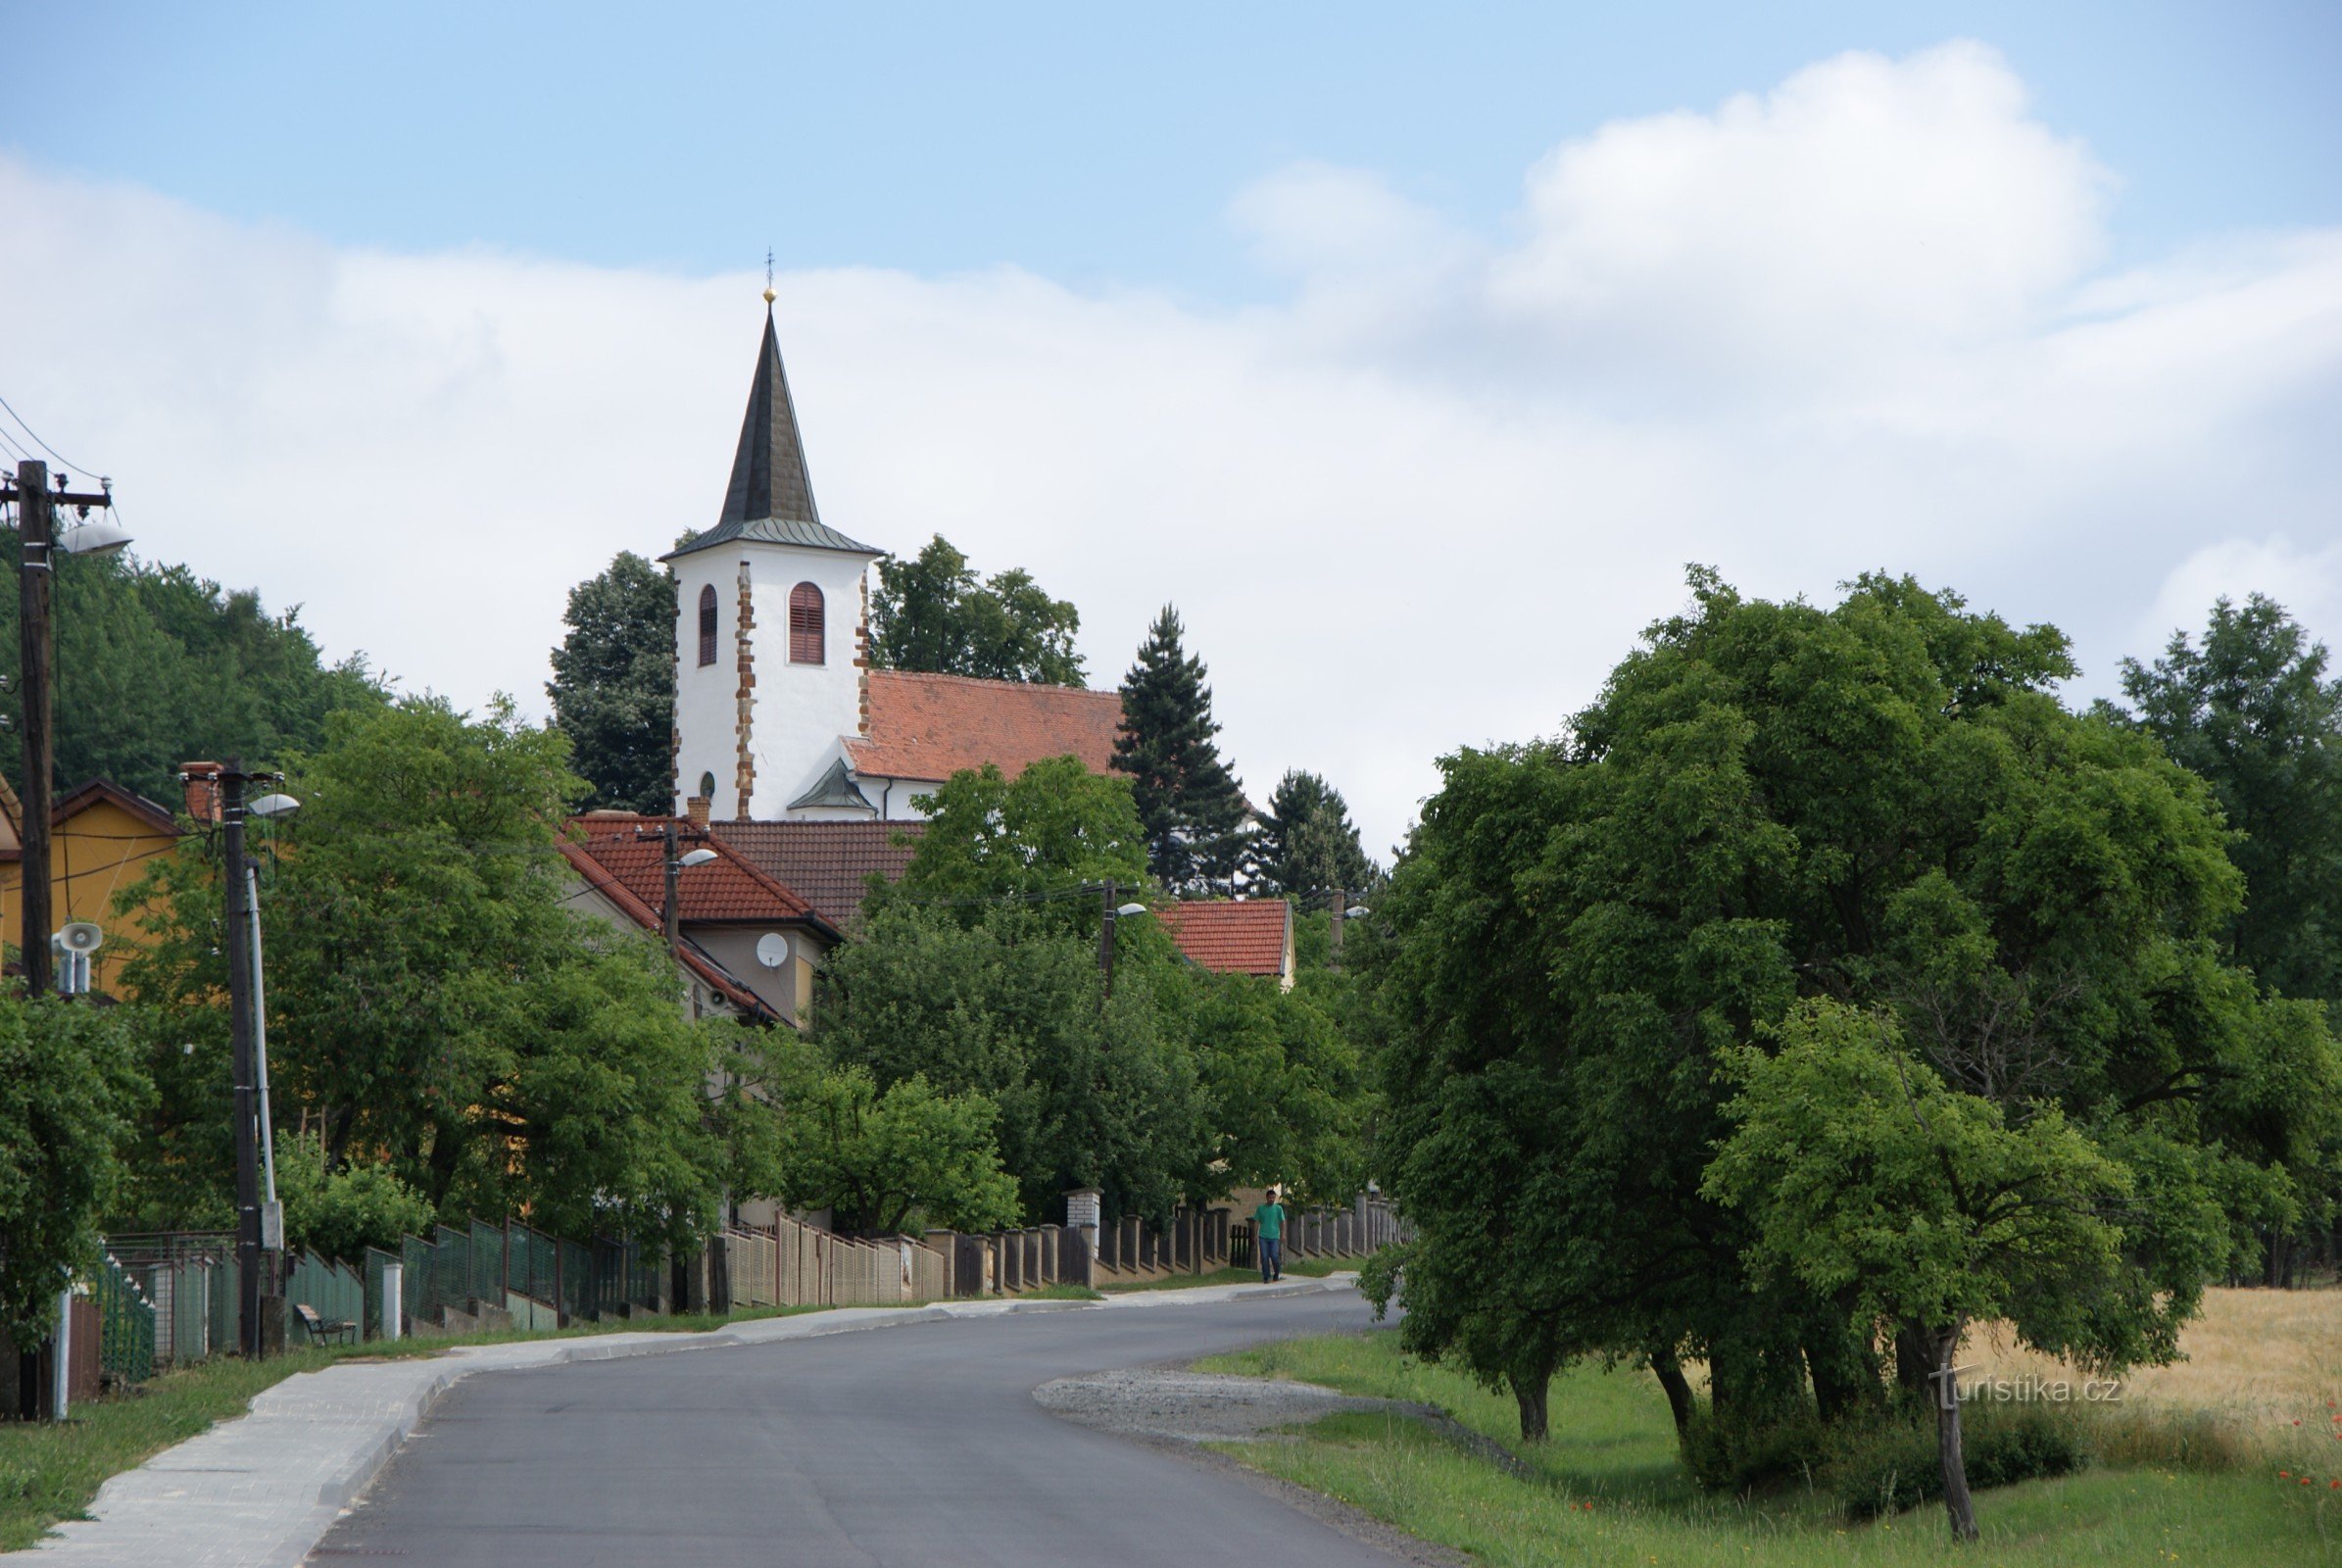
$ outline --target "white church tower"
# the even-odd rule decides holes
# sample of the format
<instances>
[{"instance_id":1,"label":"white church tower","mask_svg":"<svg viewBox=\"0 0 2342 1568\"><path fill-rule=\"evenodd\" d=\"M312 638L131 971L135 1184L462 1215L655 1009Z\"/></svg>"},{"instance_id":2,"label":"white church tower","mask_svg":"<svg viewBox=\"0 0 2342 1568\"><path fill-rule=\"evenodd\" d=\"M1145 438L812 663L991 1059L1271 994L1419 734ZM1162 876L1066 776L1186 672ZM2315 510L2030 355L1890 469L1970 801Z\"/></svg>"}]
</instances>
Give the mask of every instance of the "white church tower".
<instances>
[{"instance_id":1,"label":"white church tower","mask_svg":"<svg viewBox=\"0 0 2342 1568\"><path fill-rule=\"evenodd\" d=\"M723 510L715 527L665 557L677 578L674 788L679 815L693 799L706 799L711 817L763 820L871 817L876 809L855 786L846 759L846 742L869 732L867 567L884 554L825 526L818 516L766 291L767 321Z\"/></svg>"}]
</instances>

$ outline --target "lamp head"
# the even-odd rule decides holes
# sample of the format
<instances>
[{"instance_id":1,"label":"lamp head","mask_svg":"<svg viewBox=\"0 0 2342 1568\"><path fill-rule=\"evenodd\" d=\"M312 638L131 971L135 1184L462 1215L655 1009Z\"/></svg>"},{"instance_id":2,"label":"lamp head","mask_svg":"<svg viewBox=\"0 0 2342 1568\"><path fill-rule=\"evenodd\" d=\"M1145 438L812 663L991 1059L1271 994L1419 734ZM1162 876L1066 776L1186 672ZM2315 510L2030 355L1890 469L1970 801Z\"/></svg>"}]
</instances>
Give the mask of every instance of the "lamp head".
<instances>
[{"instance_id":1,"label":"lamp head","mask_svg":"<svg viewBox=\"0 0 2342 1568\"><path fill-rule=\"evenodd\" d=\"M298 809L301 804L297 799L282 793L271 793L247 804L247 814L268 819L274 819L288 816Z\"/></svg>"},{"instance_id":2,"label":"lamp head","mask_svg":"<svg viewBox=\"0 0 2342 1568\"><path fill-rule=\"evenodd\" d=\"M718 858L715 851L703 847L684 853L676 862L679 867L687 868L705 864L714 860Z\"/></svg>"},{"instance_id":3,"label":"lamp head","mask_svg":"<svg viewBox=\"0 0 2342 1568\"><path fill-rule=\"evenodd\" d=\"M1116 915L1120 917L1128 917L1148 913L1147 906L1140 903L1133 902L1120 905L1115 911Z\"/></svg>"},{"instance_id":4,"label":"lamp head","mask_svg":"<svg viewBox=\"0 0 2342 1568\"><path fill-rule=\"evenodd\" d=\"M95 557L117 553L132 542L132 536L109 515L93 519L86 519L68 529L57 542L58 548L72 555Z\"/></svg>"}]
</instances>

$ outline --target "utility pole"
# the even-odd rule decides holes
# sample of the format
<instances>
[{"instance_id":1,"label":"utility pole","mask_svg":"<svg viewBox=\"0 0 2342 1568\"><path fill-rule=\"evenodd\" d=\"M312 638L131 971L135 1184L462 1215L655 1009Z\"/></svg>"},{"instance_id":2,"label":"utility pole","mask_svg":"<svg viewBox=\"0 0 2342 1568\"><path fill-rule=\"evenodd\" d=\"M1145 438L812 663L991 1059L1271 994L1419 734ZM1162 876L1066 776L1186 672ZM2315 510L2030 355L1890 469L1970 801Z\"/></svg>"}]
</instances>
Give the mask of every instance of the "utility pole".
<instances>
[{"instance_id":1,"label":"utility pole","mask_svg":"<svg viewBox=\"0 0 2342 1568\"><path fill-rule=\"evenodd\" d=\"M1102 977L1101 1005L1111 996L1116 941L1117 905L1115 881L1107 880L1101 888L1101 918L1099 959Z\"/></svg>"},{"instance_id":2,"label":"utility pole","mask_svg":"<svg viewBox=\"0 0 2342 1568\"><path fill-rule=\"evenodd\" d=\"M22 959L27 999L37 999L52 992L50 844L53 779L52 516L46 464L28 460L19 465L16 497L20 519L21 655L24 767L22 797Z\"/></svg>"},{"instance_id":3,"label":"utility pole","mask_svg":"<svg viewBox=\"0 0 2342 1568\"><path fill-rule=\"evenodd\" d=\"M1345 890L1336 888L1331 894L1330 914L1330 937L1329 961L1330 967L1340 968L1342 958L1347 896Z\"/></svg>"},{"instance_id":4,"label":"utility pole","mask_svg":"<svg viewBox=\"0 0 2342 1568\"><path fill-rule=\"evenodd\" d=\"M0 501L14 501L19 508L21 673L24 762L21 877L23 893L22 956L27 998L45 996L53 990L50 862L54 774L52 587L55 549L54 507L70 504L86 515L90 507L110 507L111 495L51 491L47 464L29 460L20 463L13 490L0 479ZM117 550L128 537L114 529L111 541L96 548Z\"/></svg>"},{"instance_id":5,"label":"utility pole","mask_svg":"<svg viewBox=\"0 0 2342 1568\"><path fill-rule=\"evenodd\" d=\"M230 758L219 776L224 846L224 871L232 1054L240 1347L245 1356L256 1359L264 1353L262 1311L262 1246L257 1121L256 1065L250 939L249 883L245 875L245 774L241 758Z\"/></svg>"},{"instance_id":6,"label":"utility pole","mask_svg":"<svg viewBox=\"0 0 2342 1568\"><path fill-rule=\"evenodd\" d=\"M678 883L680 870L678 829L675 820L670 816L664 824L663 835L664 886L662 908L662 936L671 956L680 957Z\"/></svg>"}]
</instances>

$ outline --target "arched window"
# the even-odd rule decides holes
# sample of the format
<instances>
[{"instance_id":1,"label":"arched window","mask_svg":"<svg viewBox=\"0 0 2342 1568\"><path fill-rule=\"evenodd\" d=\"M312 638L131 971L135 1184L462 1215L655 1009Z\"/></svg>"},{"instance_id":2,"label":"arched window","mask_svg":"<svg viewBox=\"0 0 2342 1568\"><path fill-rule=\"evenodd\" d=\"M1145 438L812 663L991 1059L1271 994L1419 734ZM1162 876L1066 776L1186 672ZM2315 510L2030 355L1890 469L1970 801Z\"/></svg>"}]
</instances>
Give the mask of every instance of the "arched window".
<instances>
[{"instance_id":1,"label":"arched window","mask_svg":"<svg viewBox=\"0 0 2342 1568\"><path fill-rule=\"evenodd\" d=\"M790 597L790 659L792 662L817 664L825 662L824 644L824 598L818 587L809 582L802 582L792 589Z\"/></svg>"},{"instance_id":2,"label":"arched window","mask_svg":"<svg viewBox=\"0 0 2342 1568\"><path fill-rule=\"evenodd\" d=\"M698 613L699 619L698 629L699 643L698 663L703 666L714 664L717 655L717 596L715 587L711 584L704 587L700 597Z\"/></svg>"}]
</instances>

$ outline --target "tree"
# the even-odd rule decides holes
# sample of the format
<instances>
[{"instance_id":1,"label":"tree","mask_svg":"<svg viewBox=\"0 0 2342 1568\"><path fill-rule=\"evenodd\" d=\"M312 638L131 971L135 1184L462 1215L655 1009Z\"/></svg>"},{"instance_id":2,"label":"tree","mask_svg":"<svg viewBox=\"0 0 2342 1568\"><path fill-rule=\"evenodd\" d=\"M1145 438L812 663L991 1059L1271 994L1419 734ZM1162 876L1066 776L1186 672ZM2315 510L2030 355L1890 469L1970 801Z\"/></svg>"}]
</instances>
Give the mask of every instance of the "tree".
<instances>
[{"instance_id":1,"label":"tree","mask_svg":"<svg viewBox=\"0 0 2342 1568\"><path fill-rule=\"evenodd\" d=\"M1354 895L1372 890L1382 873L1363 849L1342 794L1316 773L1294 770L1284 775L1271 799L1267 816L1249 848L1260 874L1260 891L1299 899L1321 898L1332 891Z\"/></svg>"},{"instance_id":2,"label":"tree","mask_svg":"<svg viewBox=\"0 0 2342 1568\"><path fill-rule=\"evenodd\" d=\"M161 801L175 801L177 765L188 760L270 756L318 744L327 714L344 707L379 707L386 695L360 656L329 666L294 610L272 614L265 611L257 591L228 592L180 565L152 565L125 555L80 558L60 553L55 564L56 767L68 784L101 776ZM0 668L14 693L2 703L12 722L21 723L19 606L12 595L0 604ZM14 576L20 547L14 532L0 534L0 559Z\"/></svg>"},{"instance_id":3,"label":"tree","mask_svg":"<svg viewBox=\"0 0 2342 1568\"><path fill-rule=\"evenodd\" d=\"M940 1095L919 1074L896 1082L881 1093L867 1068L852 1066L822 1075L789 1105L784 1122L785 1198L801 1208L829 1208L840 1231L877 1235L903 1234L916 1222L968 1231L992 1230L1014 1224L1018 1213L1016 1181L1002 1168L993 1136L996 1108L980 1094Z\"/></svg>"},{"instance_id":4,"label":"tree","mask_svg":"<svg viewBox=\"0 0 2342 1568\"><path fill-rule=\"evenodd\" d=\"M1085 684L1084 662L1073 646L1081 618L1071 602L1051 599L1021 567L1003 570L981 583L964 556L939 534L913 559L882 561L878 567L879 585L871 606L871 657L878 667L1072 686Z\"/></svg>"},{"instance_id":5,"label":"tree","mask_svg":"<svg viewBox=\"0 0 2342 1568\"><path fill-rule=\"evenodd\" d=\"M1047 1217L1070 1188L1098 1187L1110 1214L1127 1211L1166 1217L1178 1200L1209 1190L1211 1147L1195 1060L1185 1040L1164 1029L1152 978L1172 961L1160 933L1131 929L1111 999L1103 996L1096 941L1019 903L948 906L902 904L875 908L854 940L827 956L813 1036L836 1064L867 1068L880 1090L918 1076L944 1095L980 1094L998 1109L997 1136L1003 1165L1016 1179L1027 1219Z\"/></svg>"},{"instance_id":6,"label":"tree","mask_svg":"<svg viewBox=\"0 0 2342 1568\"><path fill-rule=\"evenodd\" d=\"M1655 627L1560 741L1453 756L1376 909L1391 941L1361 944L1383 1032L1385 1178L1419 1230L1402 1284L1408 1343L1425 1353L1454 1353L1489 1381L1536 1379L1538 1355L1610 1354L1651 1365L1689 1438L1697 1411L1680 1362L1698 1355L1711 1369L1704 1429L1728 1444L1785 1422L1858 1418L1885 1401L1860 1302L1783 1270L1753 1292L1742 1285L1755 1231L1702 1189L1715 1144L1731 1132L1722 1063L1811 997L1885 1011L1943 1081L2015 1116L2051 1106L2132 1168L2140 1221L2123 1229L2127 1260L2154 1292L2090 1298L2095 1343L2157 1348L2238 1255L2249 1222L2295 1201L2289 1153L2327 1138L2341 1082L2332 1036L2221 961L2219 942L2240 895L2211 793L2141 733L2062 708L2047 687L2073 668L2054 628L2015 628L1904 579L1863 577L1835 609L1746 601L1706 571L1693 573L1694 610ZM2188 1218L2198 1192L2215 1194L2232 1230L2209 1250Z\"/></svg>"},{"instance_id":7,"label":"tree","mask_svg":"<svg viewBox=\"0 0 2342 1568\"><path fill-rule=\"evenodd\" d=\"M1724 1108L1733 1128L1702 1184L1705 1196L1750 1213L1757 1225L1749 1259L1758 1279L1784 1271L1826 1298L1849 1298L1857 1322L1883 1322L1924 1347L1945 1501L1953 1536L1972 1541L1978 1535L1966 1473L1955 1373L1962 1337L1973 1322L2007 1321L2021 1341L2053 1355L2075 1355L2106 1373L2122 1371L2136 1347L2125 1337L2102 1342L2087 1302L2153 1295L2153 1285L2127 1257L2119 1214L2137 1190L2132 1174L2049 1104L2016 1115L1987 1098L1956 1092L1926 1062L1903 1048L1892 1020L1827 1000L1798 1003L1780 1028L1777 1054L1748 1046L1726 1054L1726 1071L1739 1092ZM2199 1199L2192 1226L2219 1255L2224 1227L2217 1207ZM2175 1342L2164 1341L2159 1360L2176 1355Z\"/></svg>"},{"instance_id":8,"label":"tree","mask_svg":"<svg viewBox=\"0 0 2342 1568\"><path fill-rule=\"evenodd\" d=\"M2229 956L2282 994L2333 1003L2342 1019L2342 678L2327 678L2328 656L2279 605L2255 593L2240 610L2224 597L2216 604L2199 648L2180 630L2151 666L2125 659L2122 681L2138 724L2156 736L2174 760L2208 781L2237 838L2228 851L2245 877L2245 899L2226 931Z\"/></svg>"},{"instance_id":9,"label":"tree","mask_svg":"<svg viewBox=\"0 0 2342 1568\"><path fill-rule=\"evenodd\" d=\"M550 1228L681 1241L711 1222L725 1160L705 1087L724 1065L722 1035L683 1018L681 979L658 945L574 912L556 836L581 785L568 771L565 736L521 723L506 703L474 720L439 699L408 699L383 710L336 714L320 751L286 761L287 787L304 808L277 829L262 890L275 1111L288 1122L320 1127L323 1170L381 1163L445 1215L526 1206ZM144 941L123 971L127 989L180 1023L186 1042L212 1058L168 1080L190 1100L162 1107L152 1136L158 1152L195 1158L229 1146L216 1130L226 1106L216 1091L226 1064L218 866L201 837L191 837L125 899L151 907ZM197 1200L208 1183L180 1183Z\"/></svg>"},{"instance_id":10,"label":"tree","mask_svg":"<svg viewBox=\"0 0 2342 1568\"><path fill-rule=\"evenodd\" d=\"M551 655L555 677L547 686L557 724L570 739L574 764L591 788L584 805L662 814L673 808L671 748L675 679L675 590L671 573L630 552L620 552L603 572L571 589L564 617L568 632Z\"/></svg>"},{"instance_id":11,"label":"tree","mask_svg":"<svg viewBox=\"0 0 2342 1568\"><path fill-rule=\"evenodd\" d=\"M1183 652L1184 629L1174 608L1163 607L1121 688L1124 715L1113 754L1116 768L1130 776L1152 870L1165 887L1177 892L1230 886L1244 849L1241 831L1246 808L1240 787L1218 754L1204 663Z\"/></svg>"},{"instance_id":12,"label":"tree","mask_svg":"<svg viewBox=\"0 0 2342 1568\"><path fill-rule=\"evenodd\" d=\"M367 1247L395 1251L403 1236L427 1231L435 1218L431 1204L400 1179L385 1163L345 1163L330 1172L325 1165L320 1138L280 1130L275 1135L276 1191L283 1207L287 1248L344 1261L358 1261Z\"/></svg>"},{"instance_id":13,"label":"tree","mask_svg":"<svg viewBox=\"0 0 2342 1568\"><path fill-rule=\"evenodd\" d=\"M1137 895L1148 882L1145 845L1129 780L1093 774L1074 757L1037 760L1011 782L993 764L955 774L927 798L927 821L910 863L897 886L874 896L874 904L918 903L959 908L973 921L986 902L1055 899L1069 922L1095 930L1095 905L1080 890L1111 881Z\"/></svg>"},{"instance_id":14,"label":"tree","mask_svg":"<svg viewBox=\"0 0 2342 1568\"><path fill-rule=\"evenodd\" d=\"M47 999L28 1002L0 997L0 1337L23 1348L38 1342L55 1321L57 1296L73 1274L98 1260L98 1223L123 1171L120 1155L133 1113L147 1093L123 1019L86 1004Z\"/></svg>"}]
</instances>

